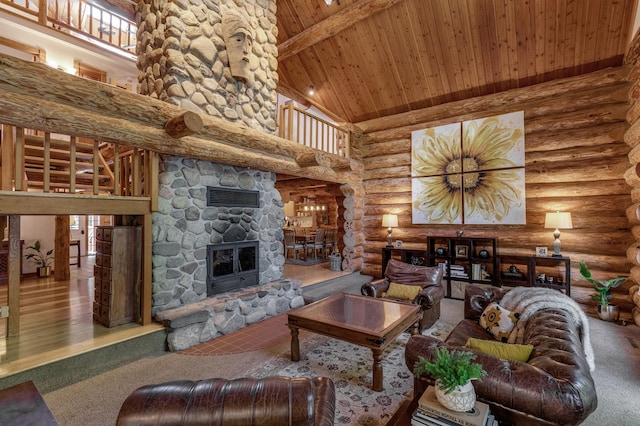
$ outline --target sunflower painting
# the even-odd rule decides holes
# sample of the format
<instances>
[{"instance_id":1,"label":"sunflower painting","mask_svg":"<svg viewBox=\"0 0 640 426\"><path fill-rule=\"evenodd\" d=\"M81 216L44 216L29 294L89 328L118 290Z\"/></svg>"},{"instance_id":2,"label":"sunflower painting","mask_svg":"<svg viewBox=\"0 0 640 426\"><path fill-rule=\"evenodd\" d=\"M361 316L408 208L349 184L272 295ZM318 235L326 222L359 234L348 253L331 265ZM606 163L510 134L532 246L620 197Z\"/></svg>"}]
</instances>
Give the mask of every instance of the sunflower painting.
<instances>
[{"instance_id":1,"label":"sunflower painting","mask_svg":"<svg viewBox=\"0 0 640 426\"><path fill-rule=\"evenodd\" d=\"M413 223L420 224L526 224L526 217L524 175L524 113L518 112L415 131L412 134L412 197Z\"/></svg>"}]
</instances>

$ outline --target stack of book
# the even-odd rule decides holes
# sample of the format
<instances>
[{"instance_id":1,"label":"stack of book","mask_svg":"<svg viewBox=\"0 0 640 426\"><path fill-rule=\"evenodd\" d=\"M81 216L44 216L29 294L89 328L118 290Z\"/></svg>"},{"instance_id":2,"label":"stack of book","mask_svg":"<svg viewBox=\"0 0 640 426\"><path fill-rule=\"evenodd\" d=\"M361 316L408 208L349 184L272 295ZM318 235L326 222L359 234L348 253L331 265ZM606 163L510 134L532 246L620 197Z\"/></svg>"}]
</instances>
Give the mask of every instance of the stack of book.
<instances>
[{"instance_id":1,"label":"stack of book","mask_svg":"<svg viewBox=\"0 0 640 426\"><path fill-rule=\"evenodd\" d=\"M498 426L498 423L490 412L488 405L479 401L476 401L474 408L467 412L458 412L450 410L441 405L438 401L435 394L435 387L429 386L419 400L418 407L413 414L411 424L413 426Z\"/></svg>"},{"instance_id":2,"label":"stack of book","mask_svg":"<svg viewBox=\"0 0 640 426\"><path fill-rule=\"evenodd\" d=\"M450 275L453 277L468 278L468 275L463 266L461 265L452 264L450 267Z\"/></svg>"}]
</instances>

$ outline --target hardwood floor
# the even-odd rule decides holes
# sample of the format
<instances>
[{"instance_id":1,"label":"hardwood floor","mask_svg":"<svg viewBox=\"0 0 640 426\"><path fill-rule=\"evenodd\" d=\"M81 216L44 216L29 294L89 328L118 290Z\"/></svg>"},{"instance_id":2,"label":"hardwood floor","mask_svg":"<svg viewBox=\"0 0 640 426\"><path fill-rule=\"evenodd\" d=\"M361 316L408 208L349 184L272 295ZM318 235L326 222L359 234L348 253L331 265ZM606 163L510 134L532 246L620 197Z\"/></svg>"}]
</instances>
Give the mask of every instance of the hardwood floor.
<instances>
[{"instance_id":1,"label":"hardwood floor","mask_svg":"<svg viewBox=\"0 0 640 426\"><path fill-rule=\"evenodd\" d=\"M108 328L93 321L92 314L92 306L94 290L93 269L95 257L90 256L82 258L82 267L71 266L71 278L67 281L55 281L53 276L46 278L38 278L34 275L24 277L20 285L20 335L6 337L6 319L0 319L0 378L5 377L62 359L136 337L162 329L162 325L155 323L144 327L134 323ZM285 277L301 280L303 286L309 285L350 273L330 271L327 263L311 266L285 265ZM0 304L7 305L7 284L0 286Z\"/></svg>"}]
</instances>

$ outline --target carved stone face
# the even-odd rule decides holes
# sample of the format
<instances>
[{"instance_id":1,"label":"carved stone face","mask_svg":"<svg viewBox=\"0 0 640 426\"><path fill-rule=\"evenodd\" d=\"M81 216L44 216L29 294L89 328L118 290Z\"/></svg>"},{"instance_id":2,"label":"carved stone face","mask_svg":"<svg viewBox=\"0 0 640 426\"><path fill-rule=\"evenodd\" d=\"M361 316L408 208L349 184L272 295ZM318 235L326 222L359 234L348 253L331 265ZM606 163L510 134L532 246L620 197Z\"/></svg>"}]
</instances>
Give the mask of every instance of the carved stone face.
<instances>
[{"instance_id":1,"label":"carved stone face","mask_svg":"<svg viewBox=\"0 0 640 426\"><path fill-rule=\"evenodd\" d=\"M252 38L250 33L243 29L241 29L230 36L226 41L229 64L232 76L235 78L245 81L249 80L250 74L249 56L251 52L252 44Z\"/></svg>"},{"instance_id":2,"label":"carved stone face","mask_svg":"<svg viewBox=\"0 0 640 426\"><path fill-rule=\"evenodd\" d=\"M228 10L223 13L222 19L223 27L223 34L226 47L231 74L235 78L244 81L250 80L251 72L249 62L253 39L250 26L246 19L238 13L232 10Z\"/></svg>"}]
</instances>

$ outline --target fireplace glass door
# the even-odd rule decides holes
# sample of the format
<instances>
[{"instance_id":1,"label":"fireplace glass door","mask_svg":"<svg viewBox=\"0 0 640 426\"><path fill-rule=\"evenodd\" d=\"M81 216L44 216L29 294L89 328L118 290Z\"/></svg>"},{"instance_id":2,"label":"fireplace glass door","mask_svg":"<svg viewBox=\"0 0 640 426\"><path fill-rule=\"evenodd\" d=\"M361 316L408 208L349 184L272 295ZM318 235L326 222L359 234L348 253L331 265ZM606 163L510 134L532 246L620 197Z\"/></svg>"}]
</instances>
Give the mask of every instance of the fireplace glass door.
<instances>
[{"instance_id":1,"label":"fireplace glass door","mask_svg":"<svg viewBox=\"0 0 640 426\"><path fill-rule=\"evenodd\" d=\"M258 257L259 241L244 241L235 243L226 243L211 245L207 246L207 295L210 296L217 294L238 290L246 287L257 285L259 281L258 276Z\"/></svg>"}]
</instances>

